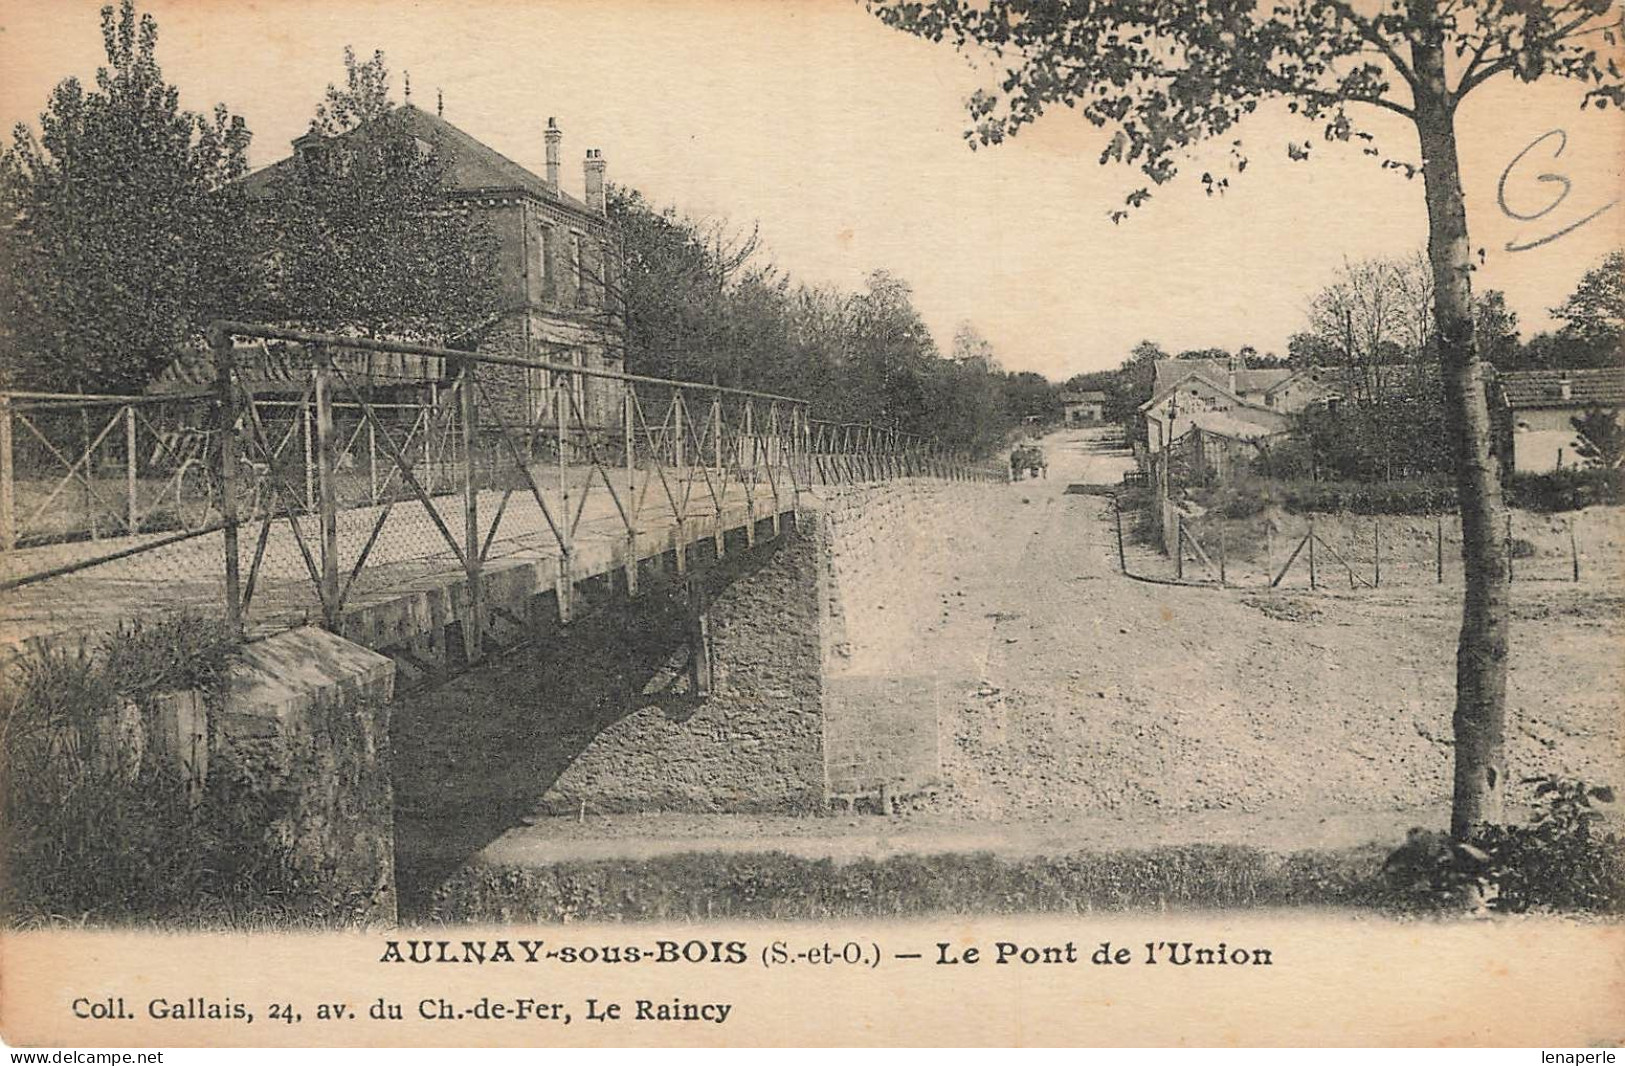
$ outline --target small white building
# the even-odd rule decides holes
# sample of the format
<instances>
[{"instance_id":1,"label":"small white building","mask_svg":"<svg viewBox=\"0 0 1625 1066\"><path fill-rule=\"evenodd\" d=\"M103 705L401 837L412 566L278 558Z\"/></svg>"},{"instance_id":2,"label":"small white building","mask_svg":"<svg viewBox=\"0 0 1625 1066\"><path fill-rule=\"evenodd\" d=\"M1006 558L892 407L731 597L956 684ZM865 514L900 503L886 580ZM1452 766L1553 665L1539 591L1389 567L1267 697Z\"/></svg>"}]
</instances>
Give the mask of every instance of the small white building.
<instances>
[{"instance_id":1,"label":"small white building","mask_svg":"<svg viewBox=\"0 0 1625 1066\"><path fill-rule=\"evenodd\" d=\"M1252 439L1274 435L1289 429L1294 419L1291 415L1242 397L1225 385L1213 380L1204 368L1194 366L1182 375L1167 381L1140 409L1147 423L1147 445L1153 452L1178 439L1195 425L1236 439Z\"/></svg>"},{"instance_id":2,"label":"small white building","mask_svg":"<svg viewBox=\"0 0 1625 1066\"><path fill-rule=\"evenodd\" d=\"M1585 464L1576 451L1576 434L1572 420L1597 407L1611 412L1617 422L1625 405L1625 367L1510 372L1497 375L1495 392L1499 416L1504 467L1510 472L1541 473Z\"/></svg>"},{"instance_id":3,"label":"small white building","mask_svg":"<svg viewBox=\"0 0 1625 1066\"><path fill-rule=\"evenodd\" d=\"M1105 420L1106 393L1100 391L1062 392L1061 399L1064 410L1064 419L1067 425L1078 425L1097 424Z\"/></svg>"}]
</instances>

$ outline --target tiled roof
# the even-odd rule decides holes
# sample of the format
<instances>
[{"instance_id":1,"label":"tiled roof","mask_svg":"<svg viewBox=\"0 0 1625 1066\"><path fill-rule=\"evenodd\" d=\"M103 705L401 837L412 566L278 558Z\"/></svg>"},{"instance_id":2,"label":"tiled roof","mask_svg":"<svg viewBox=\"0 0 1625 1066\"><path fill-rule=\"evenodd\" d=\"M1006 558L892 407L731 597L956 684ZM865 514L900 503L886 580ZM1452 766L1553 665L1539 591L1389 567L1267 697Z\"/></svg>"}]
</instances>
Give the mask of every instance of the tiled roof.
<instances>
[{"instance_id":1,"label":"tiled roof","mask_svg":"<svg viewBox=\"0 0 1625 1066\"><path fill-rule=\"evenodd\" d=\"M303 394L311 380L311 355L300 345L256 340L233 348L238 380L259 394ZM341 349L334 353L334 363L350 374L362 376L377 386L414 385L441 380L444 375L443 359L409 353L388 353ZM207 348L185 348L144 390L153 395L189 394L214 387L216 374L212 353Z\"/></svg>"},{"instance_id":2,"label":"tiled roof","mask_svg":"<svg viewBox=\"0 0 1625 1066\"><path fill-rule=\"evenodd\" d=\"M1237 392L1264 392L1292 376L1295 371L1285 368L1269 368L1265 369L1244 369L1236 372L1235 387Z\"/></svg>"},{"instance_id":3,"label":"tiled roof","mask_svg":"<svg viewBox=\"0 0 1625 1066\"><path fill-rule=\"evenodd\" d=\"M1065 392L1061 394L1062 403L1102 403L1106 401L1106 393L1099 391L1086 391L1082 392Z\"/></svg>"},{"instance_id":4,"label":"tiled roof","mask_svg":"<svg viewBox=\"0 0 1625 1066\"><path fill-rule=\"evenodd\" d=\"M1194 372L1199 373L1213 384L1223 387L1228 385L1228 366L1216 360L1204 359L1161 359L1154 362L1154 372L1153 393L1159 393L1188 374Z\"/></svg>"},{"instance_id":5,"label":"tiled roof","mask_svg":"<svg viewBox=\"0 0 1625 1066\"><path fill-rule=\"evenodd\" d=\"M404 131L430 144L447 163L447 185L450 190L461 192L523 191L538 199L556 203L591 218L598 217L586 204L548 184L545 180L441 118L407 104L390 111L389 121L399 123ZM276 177L292 165L291 156L256 171L243 179L243 187L252 194L263 194L269 191ZM351 136L353 130L339 136Z\"/></svg>"},{"instance_id":6,"label":"tiled roof","mask_svg":"<svg viewBox=\"0 0 1625 1066\"><path fill-rule=\"evenodd\" d=\"M1591 369L1524 371L1502 373L1496 377L1509 408L1563 407L1625 407L1625 368L1599 368ZM1563 395L1564 381L1568 382L1568 398Z\"/></svg>"},{"instance_id":7,"label":"tiled roof","mask_svg":"<svg viewBox=\"0 0 1625 1066\"><path fill-rule=\"evenodd\" d=\"M1196 372L1213 384L1226 388L1230 387L1230 370L1227 363L1211 359L1168 359L1155 361L1153 391L1158 392L1192 372ZM1244 369L1236 371L1234 391L1249 393L1263 392L1291 376L1293 371L1286 368Z\"/></svg>"}]
</instances>

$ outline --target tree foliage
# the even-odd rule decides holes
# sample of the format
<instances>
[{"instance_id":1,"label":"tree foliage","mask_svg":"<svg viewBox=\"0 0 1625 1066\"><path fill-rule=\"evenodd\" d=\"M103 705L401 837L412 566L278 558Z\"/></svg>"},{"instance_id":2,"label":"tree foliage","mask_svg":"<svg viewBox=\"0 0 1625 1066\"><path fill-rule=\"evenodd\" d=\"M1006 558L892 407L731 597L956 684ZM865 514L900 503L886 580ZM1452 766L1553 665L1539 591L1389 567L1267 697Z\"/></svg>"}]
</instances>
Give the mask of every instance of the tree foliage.
<instances>
[{"instance_id":1,"label":"tree foliage","mask_svg":"<svg viewBox=\"0 0 1625 1066\"><path fill-rule=\"evenodd\" d=\"M173 358L177 348L210 317L237 312L252 281L243 252L244 203L233 182L245 172L249 130L221 104L204 116L180 108L178 90L164 80L157 59L158 27L150 14L138 14L132 0L100 11L106 65L98 70L94 89L70 77L55 87L37 132L19 124L0 160L0 342L15 384L56 391L136 391Z\"/></svg>"},{"instance_id":2,"label":"tree foliage","mask_svg":"<svg viewBox=\"0 0 1625 1066\"><path fill-rule=\"evenodd\" d=\"M960 327L952 354L942 355L916 308L909 283L888 271L873 271L857 293L797 283L765 259L757 232L689 218L672 207L656 209L639 192L611 186L607 209L619 235L618 269L612 272L610 289L625 315L628 371L812 398L814 417L828 421L871 423L935 439L957 449L985 453L998 448L1010 430L1031 416L1040 420L1059 416L1055 387L1036 374L1003 374L991 345L967 324Z\"/></svg>"},{"instance_id":3,"label":"tree foliage","mask_svg":"<svg viewBox=\"0 0 1625 1066\"><path fill-rule=\"evenodd\" d=\"M1619 410L1593 407L1582 416L1572 417L1570 421L1577 434L1576 451L1588 466L1610 471L1618 469L1625 460L1625 426L1621 423Z\"/></svg>"},{"instance_id":4,"label":"tree foliage","mask_svg":"<svg viewBox=\"0 0 1625 1066\"><path fill-rule=\"evenodd\" d=\"M868 8L889 26L990 59L1001 73L995 85L978 90L966 103L972 122L965 135L972 147L997 145L1058 105L1074 110L1108 134L1099 161L1133 164L1152 183L1127 195L1126 208L1140 207L1180 172L1183 158L1199 141L1224 140L1230 173L1202 172L1199 181L1207 195L1221 194L1249 162L1237 126L1265 102L1276 98L1320 127L1323 141L1359 143L1367 155L1382 156L1373 136L1360 125L1362 105L1414 118L1406 87L1416 76L1408 46L1420 37L1433 40L1456 61L1455 98L1503 72L1527 82L1551 74L1585 82L1585 103L1625 105L1619 67L1603 50L1619 43L1608 17L1613 0L1454 0L1447 4L1385 1L1378 9L1346 0L1200 0L1180 4L1145 0L865 0ZM1314 140L1290 140L1281 147L1292 160L1310 157ZM1420 164L1385 157L1382 164L1416 175Z\"/></svg>"},{"instance_id":5,"label":"tree foliage","mask_svg":"<svg viewBox=\"0 0 1625 1066\"><path fill-rule=\"evenodd\" d=\"M476 332L497 313L497 249L494 234L481 216L446 199L445 159L407 127L404 113L389 101L390 75L381 51L363 64L345 48L345 86L330 85L297 152L271 181L258 218L265 286L256 310L261 317L298 322L313 327L455 340Z\"/></svg>"}]
</instances>

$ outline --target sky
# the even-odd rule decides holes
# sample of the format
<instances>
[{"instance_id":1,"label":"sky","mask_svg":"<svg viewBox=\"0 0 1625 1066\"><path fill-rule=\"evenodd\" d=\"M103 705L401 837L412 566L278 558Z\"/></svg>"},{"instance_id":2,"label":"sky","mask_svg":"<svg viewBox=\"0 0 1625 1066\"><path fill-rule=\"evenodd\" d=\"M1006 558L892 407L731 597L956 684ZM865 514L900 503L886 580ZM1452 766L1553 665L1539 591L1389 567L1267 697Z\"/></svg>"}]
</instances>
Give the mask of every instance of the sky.
<instances>
[{"instance_id":1,"label":"sky","mask_svg":"<svg viewBox=\"0 0 1625 1066\"><path fill-rule=\"evenodd\" d=\"M203 111L222 101L250 125L255 167L286 156L329 82L342 80L342 47L384 51L399 95L408 72L415 104L429 109L443 93L445 119L539 173L548 116L564 130L564 188L579 195L586 148L602 149L612 179L694 216L759 229L772 260L798 280L859 289L868 271L885 268L913 284L916 304L945 352L960 321L974 323L1007 369L1034 370L1056 379L1117 365L1141 338L1175 351L1208 347L1284 352L1312 298L1346 259L1409 254L1426 241L1421 178L1408 181L1271 106L1240 128L1250 163L1224 196L1206 197L1191 179L1155 189L1151 203L1118 225L1107 214L1146 180L1132 167L1097 165L1104 134L1062 109L994 149L968 149L964 99L992 76L952 50L888 29L851 0L467 0L411 3L389 0L147 0L159 24L159 61L187 107ZM1526 335L1552 325L1547 313L1609 249L1625 244L1625 204L1607 210L1565 236L1527 251L1508 252L1606 207L1625 187L1625 127L1617 112L1579 111L1580 88L1562 83L1521 86L1501 77L1470 96L1457 119L1471 235L1486 254L1474 286L1504 289ZM54 83L73 73L89 81L102 58L96 0L0 0L0 121L36 124ZM1399 117L1373 111L1369 127L1393 156L1414 160L1414 135ZM1537 221L1515 220L1499 203L1524 216L1540 212L1563 188L1549 173L1572 182L1561 204ZM1289 161L1286 139L1315 141L1310 162ZM1225 162L1216 154L1187 163L1186 178Z\"/></svg>"}]
</instances>

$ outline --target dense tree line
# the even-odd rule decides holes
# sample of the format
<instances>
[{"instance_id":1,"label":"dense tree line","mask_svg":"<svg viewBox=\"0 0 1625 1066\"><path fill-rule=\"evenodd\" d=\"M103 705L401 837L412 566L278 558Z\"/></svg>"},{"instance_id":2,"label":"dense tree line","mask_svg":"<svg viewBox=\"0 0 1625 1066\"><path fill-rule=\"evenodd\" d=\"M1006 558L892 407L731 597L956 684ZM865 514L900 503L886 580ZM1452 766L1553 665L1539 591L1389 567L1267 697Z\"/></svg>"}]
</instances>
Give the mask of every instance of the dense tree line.
<instances>
[{"instance_id":1,"label":"dense tree line","mask_svg":"<svg viewBox=\"0 0 1625 1066\"><path fill-rule=\"evenodd\" d=\"M604 277L626 324L626 367L631 372L811 398L815 417L838 422L866 422L936 439L952 448L984 454L1001 446L1011 431L1031 420L1044 423L1060 417L1058 390L1039 374L1003 372L990 344L968 323L959 326L951 353L942 354L913 304L908 282L884 269L871 272L859 292L799 283L764 258L758 234L689 219L673 207L657 208L636 190L611 187L607 205L620 240L619 267Z\"/></svg>"}]
</instances>

